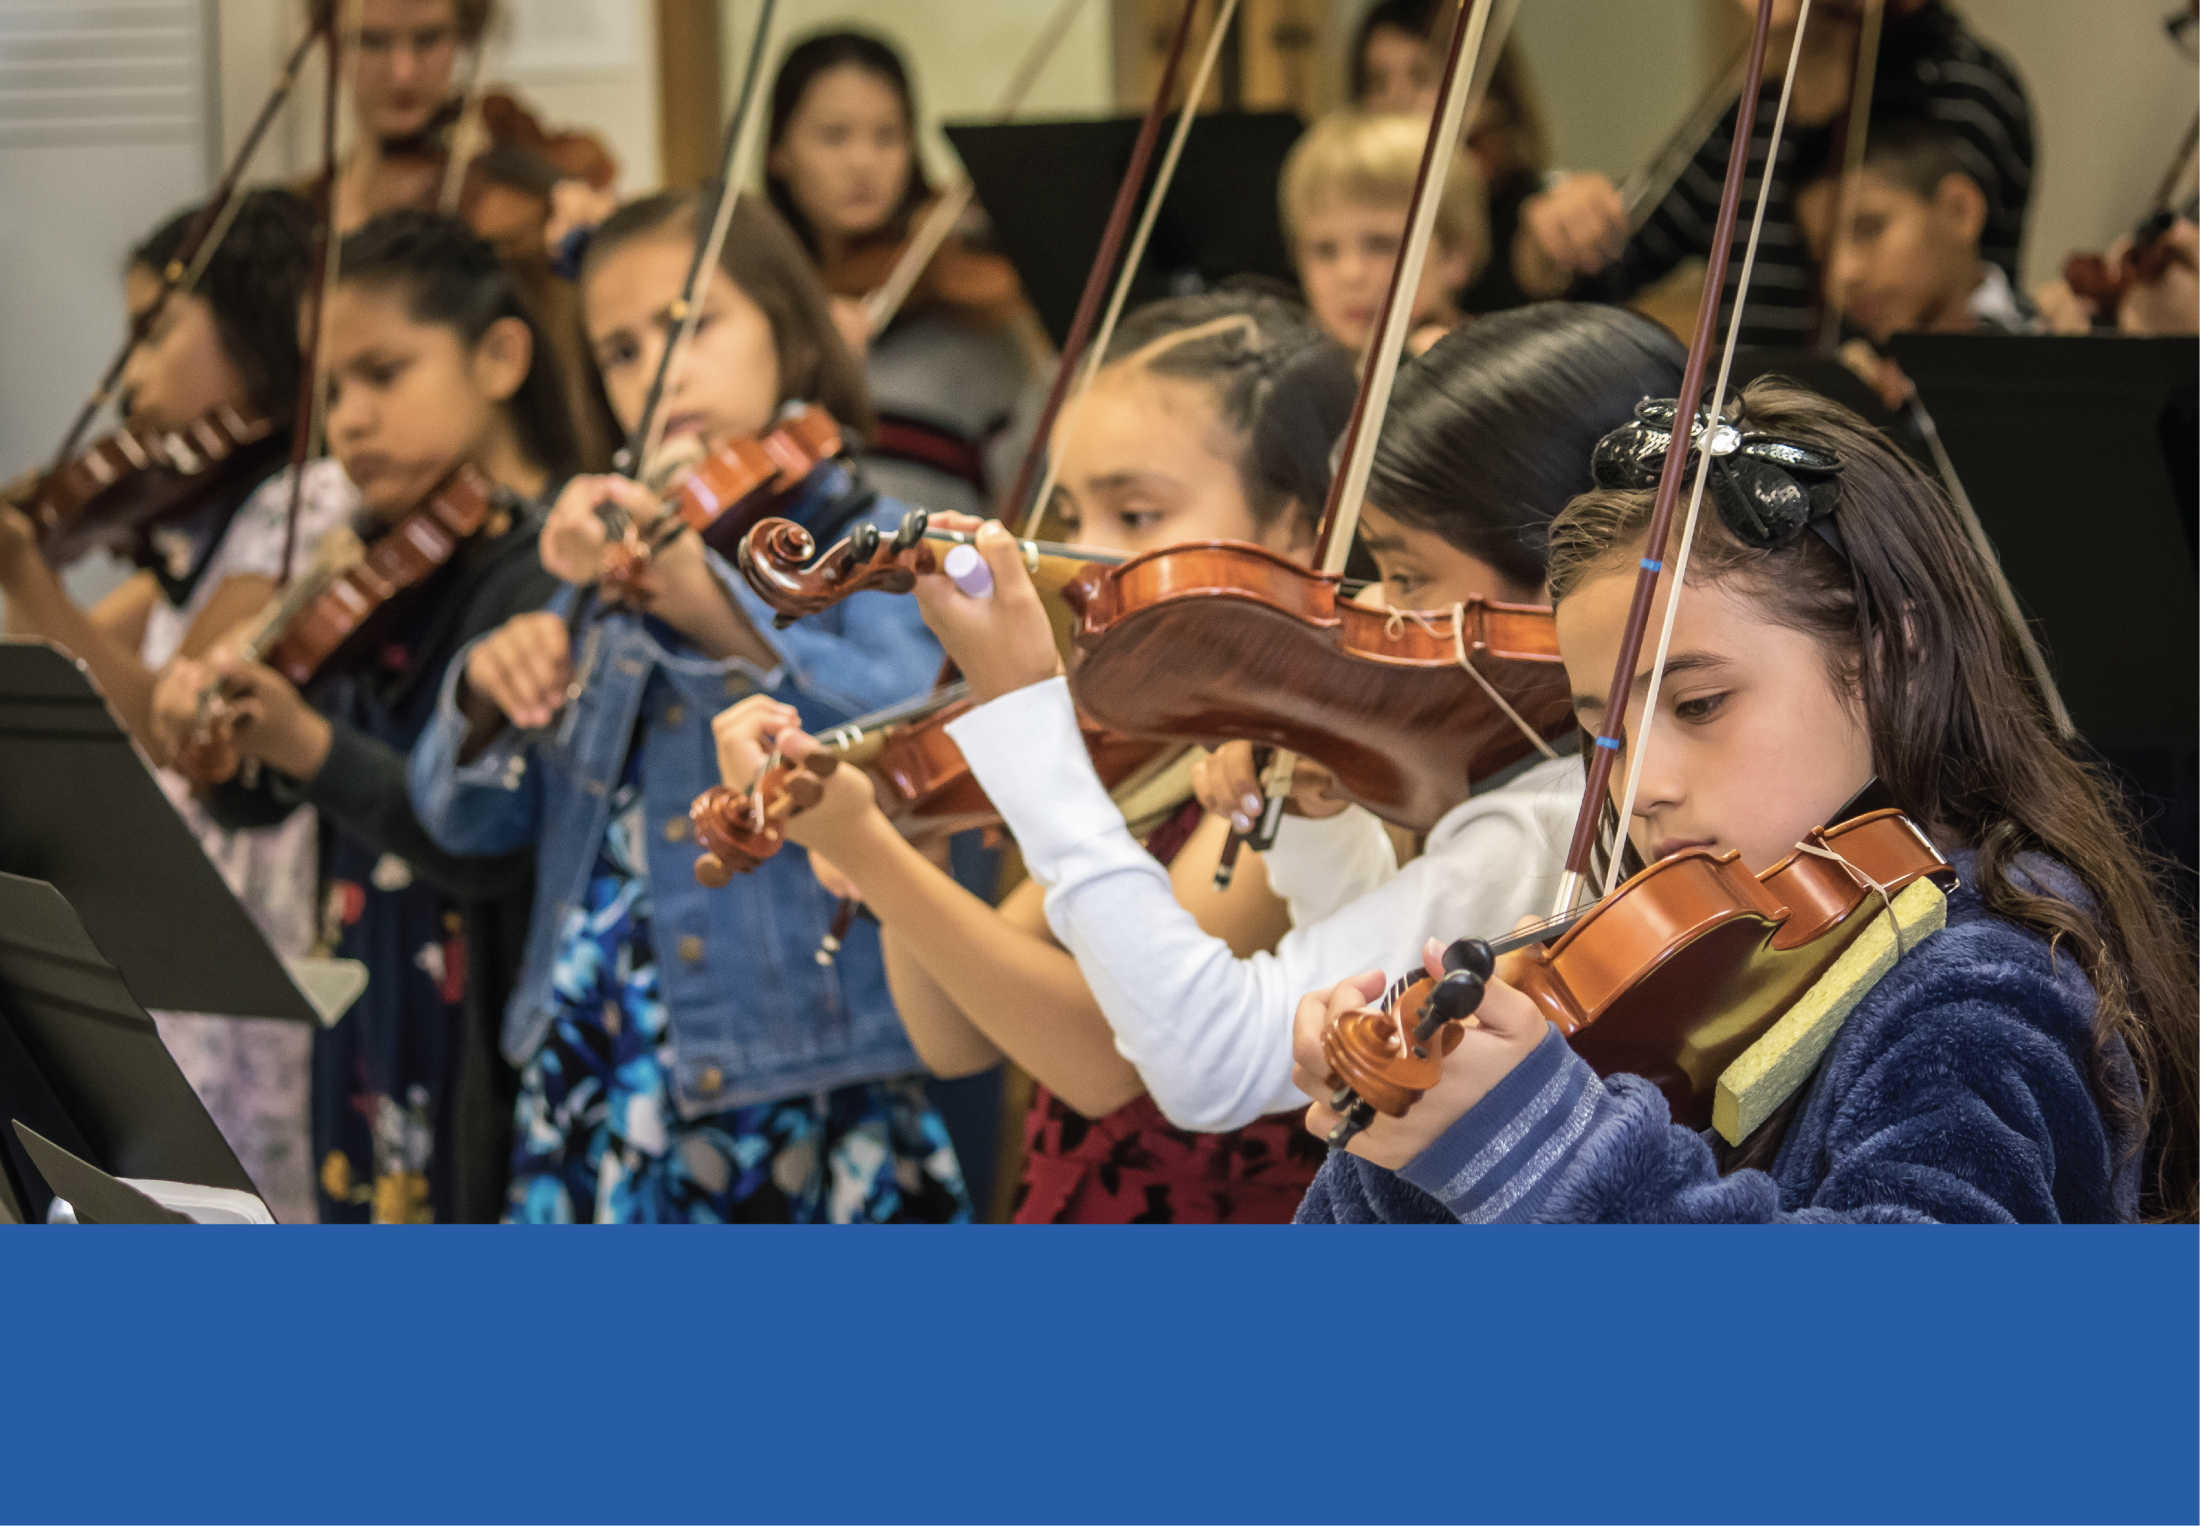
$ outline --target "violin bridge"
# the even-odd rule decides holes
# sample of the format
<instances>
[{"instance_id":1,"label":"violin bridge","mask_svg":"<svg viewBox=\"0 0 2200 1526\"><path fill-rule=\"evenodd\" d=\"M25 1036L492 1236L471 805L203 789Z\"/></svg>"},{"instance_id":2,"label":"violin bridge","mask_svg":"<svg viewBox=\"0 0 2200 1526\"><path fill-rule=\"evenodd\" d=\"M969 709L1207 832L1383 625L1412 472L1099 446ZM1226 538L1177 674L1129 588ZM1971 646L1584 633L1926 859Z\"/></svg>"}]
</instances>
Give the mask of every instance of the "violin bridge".
<instances>
[{"instance_id":1,"label":"violin bridge","mask_svg":"<svg viewBox=\"0 0 2200 1526\"><path fill-rule=\"evenodd\" d=\"M1902 890L1856 938L1821 978L1720 1075L1713 1100L1713 1127L1731 1145L1738 1145L1807 1081L1846 1018L1894 967L1899 957L1946 924L1946 896L1930 878L1921 878Z\"/></svg>"}]
</instances>

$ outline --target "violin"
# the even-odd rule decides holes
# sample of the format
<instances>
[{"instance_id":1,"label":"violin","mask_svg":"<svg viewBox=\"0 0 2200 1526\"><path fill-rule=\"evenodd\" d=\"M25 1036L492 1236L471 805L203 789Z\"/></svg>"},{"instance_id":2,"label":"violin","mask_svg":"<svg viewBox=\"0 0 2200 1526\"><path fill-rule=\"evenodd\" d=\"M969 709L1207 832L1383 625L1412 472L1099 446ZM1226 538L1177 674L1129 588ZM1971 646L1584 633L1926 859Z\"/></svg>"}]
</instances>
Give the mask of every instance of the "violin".
<instances>
[{"instance_id":1,"label":"violin","mask_svg":"<svg viewBox=\"0 0 2200 1526\"><path fill-rule=\"evenodd\" d=\"M1528 996L1599 1075L1639 1075L1661 1088L1676 1122L1698 1130L1712 1126L1717 1083L1728 1067L1824 976L1894 897L1922 878L1952 890L1956 873L1913 822L1899 810L1879 809L1809 833L1800 847L1761 874L1750 874L1735 851L1684 850L1633 875L1545 946L1552 929L1536 928L1495 945L1467 939L1446 952L1447 975L1399 983L1381 1006L1348 1013L1323 1035L1331 1086L1349 1090L1332 1143L1341 1143L1380 1113L1399 1118L1434 1084L1443 1058L1455 1048L1492 972Z\"/></svg>"},{"instance_id":2,"label":"violin","mask_svg":"<svg viewBox=\"0 0 2200 1526\"><path fill-rule=\"evenodd\" d=\"M966 686L959 683L823 734L819 751L799 766L775 759L746 793L715 785L696 798L689 815L703 852L694 870L700 883L713 888L724 886L732 872L749 872L780 849L787 817L816 803L807 780L823 780L842 762L862 768L871 778L880 809L906 836L919 841L973 829L998 827L999 818L946 727L972 708ZM1114 734L1081 719L1081 730L1097 775L1111 792L1131 787L1171 764L1182 749ZM815 766L821 756L831 766Z\"/></svg>"},{"instance_id":3,"label":"violin","mask_svg":"<svg viewBox=\"0 0 2200 1526\"><path fill-rule=\"evenodd\" d=\"M2072 254L2063 267L2063 279L2075 294L2094 303L2101 319L2113 326L2123 297L2132 287L2157 280L2172 264L2184 262L2182 253L2162 239L2176 221L2175 213L2165 209L2150 216L2135 231L2130 248L2112 275L2105 255L2084 252Z\"/></svg>"},{"instance_id":4,"label":"violin","mask_svg":"<svg viewBox=\"0 0 2200 1526\"><path fill-rule=\"evenodd\" d=\"M103 546L125 560L147 561L146 532L190 513L208 494L250 472L264 475L273 469L285 449L274 421L257 417L227 403L219 404L174 431L130 426L101 438L56 471L49 473L21 498L49 565L60 568Z\"/></svg>"},{"instance_id":5,"label":"violin","mask_svg":"<svg viewBox=\"0 0 2200 1526\"><path fill-rule=\"evenodd\" d=\"M301 690L322 676L349 669L371 655L410 604L409 599L498 513L496 485L470 465L462 464L421 502L356 555L296 583L244 645L246 659L268 664ZM199 723L179 751L173 767L193 784L211 787L235 775L239 762L217 694L211 690L202 699Z\"/></svg>"},{"instance_id":6,"label":"violin","mask_svg":"<svg viewBox=\"0 0 2200 1526\"><path fill-rule=\"evenodd\" d=\"M989 326L1010 322L1027 308L1023 287L1010 260L997 253L978 249L952 231L940 237L889 311L882 302L871 323L875 334L898 312L947 311L967 322ZM822 265L819 273L827 291L836 296L868 300L895 287L901 264L913 248L922 257L926 220L946 199L935 198L909 219L908 231L899 236L881 234L858 240ZM969 202L966 189L950 195L957 209Z\"/></svg>"},{"instance_id":7,"label":"violin","mask_svg":"<svg viewBox=\"0 0 2200 1526\"><path fill-rule=\"evenodd\" d=\"M780 518L756 522L736 545L735 562L751 590L775 611L775 626L783 628L864 591L908 593L918 577L942 570L933 545L975 545L972 537L962 532L931 528L928 510L914 510L891 536L867 521L822 554L817 551L814 537L801 525ZM1124 556L1059 544L1026 540L1019 543L1042 597L1058 597L1063 587L1093 565L1120 565Z\"/></svg>"},{"instance_id":8,"label":"violin","mask_svg":"<svg viewBox=\"0 0 2200 1526\"><path fill-rule=\"evenodd\" d=\"M842 453L846 445L838 424L824 409L805 403L789 405L768 435L731 441L714 449L688 472L667 503L671 512L651 536L621 519L618 538L610 545L601 581L612 594L633 598L646 587L646 569L654 554L683 530L693 529L710 548L731 559L750 529L791 502L819 467Z\"/></svg>"},{"instance_id":9,"label":"violin","mask_svg":"<svg viewBox=\"0 0 2200 1526\"><path fill-rule=\"evenodd\" d=\"M550 189L561 180L580 180L602 190L616 178L616 163L592 134L550 131L509 93L491 91L449 100L421 131L381 143L368 175L356 192L362 218L402 207L442 204L508 256L517 253L536 261L543 259L542 231L550 217ZM464 162L454 182L451 171L454 152Z\"/></svg>"},{"instance_id":10,"label":"violin","mask_svg":"<svg viewBox=\"0 0 2200 1526\"><path fill-rule=\"evenodd\" d=\"M1146 553L1111 568L1091 568L1063 588L1063 597L1076 615L1071 690L1082 712L1122 733L1209 745L1240 739L1282 748L1320 763L1335 776L1337 792L1396 825L1424 833L1483 780L1547 745L1573 727L1572 699L1549 608L1472 598L1451 611L1389 612L1341 597L1341 581L1250 544L1208 541Z\"/></svg>"},{"instance_id":11,"label":"violin","mask_svg":"<svg viewBox=\"0 0 2200 1526\"><path fill-rule=\"evenodd\" d=\"M1073 696L1096 725L1121 735L1205 746L1241 739L1287 748L1331 769L1341 794L1399 826L1426 832L1480 782L1562 735L1572 726L1571 696L1548 608L1472 599L1455 611L1393 612L1343 598L1343 581L1249 544L1207 541L1123 558L1027 541L1027 563L1069 612ZM907 592L918 576L940 570L933 543L967 543L966 535L928 530L920 510L891 537L869 525L819 557L806 530L785 521L763 521L740 544L738 565L751 589L773 607L782 626L864 590Z\"/></svg>"}]
</instances>

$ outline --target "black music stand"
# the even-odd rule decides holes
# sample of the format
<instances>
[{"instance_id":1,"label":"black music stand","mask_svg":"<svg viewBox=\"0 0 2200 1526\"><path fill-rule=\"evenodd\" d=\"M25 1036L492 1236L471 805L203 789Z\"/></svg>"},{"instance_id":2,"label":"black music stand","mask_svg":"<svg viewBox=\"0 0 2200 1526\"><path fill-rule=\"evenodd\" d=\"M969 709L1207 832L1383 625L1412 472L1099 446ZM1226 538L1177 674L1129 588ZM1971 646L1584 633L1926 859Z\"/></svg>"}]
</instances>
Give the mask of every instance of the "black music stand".
<instances>
[{"instance_id":1,"label":"black music stand","mask_svg":"<svg viewBox=\"0 0 2200 1526\"><path fill-rule=\"evenodd\" d=\"M2200 597L2196 584L2194 407L2200 396L2200 340L1911 334L1892 340L1893 356L1915 385L2022 604L2035 618L2052 669L2078 731L2125 779L2160 848L2191 869L2200 868Z\"/></svg>"},{"instance_id":2,"label":"black music stand","mask_svg":"<svg viewBox=\"0 0 2200 1526\"><path fill-rule=\"evenodd\" d=\"M13 1125L19 1121L65 1151L115 1176L257 1191L158 1036L157 1028L57 889L41 881L0 873L0 1197L26 1223L42 1222L54 1195Z\"/></svg>"},{"instance_id":3,"label":"black music stand","mask_svg":"<svg viewBox=\"0 0 2200 1526\"><path fill-rule=\"evenodd\" d=\"M989 215L999 247L1014 267L1055 345L1065 340L1091 263L1103 237L1116 189L1129 164L1141 118L1126 117L1095 120L946 125L945 130ZM1197 117L1129 296L1130 305L1206 289L1226 277L1257 274L1296 288L1296 274L1282 233L1276 191L1284 158L1304 127L1290 112L1216 112ZM1147 185L1164 155L1157 149Z\"/></svg>"},{"instance_id":4,"label":"black music stand","mask_svg":"<svg viewBox=\"0 0 2200 1526\"><path fill-rule=\"evenodd\" d=\"M45 881L58 889L139 1002L157 1009L313 1022L314 1010L178 815L77 661L44 642L0 641L0 872Z\"/></svg>"}]
</instances>

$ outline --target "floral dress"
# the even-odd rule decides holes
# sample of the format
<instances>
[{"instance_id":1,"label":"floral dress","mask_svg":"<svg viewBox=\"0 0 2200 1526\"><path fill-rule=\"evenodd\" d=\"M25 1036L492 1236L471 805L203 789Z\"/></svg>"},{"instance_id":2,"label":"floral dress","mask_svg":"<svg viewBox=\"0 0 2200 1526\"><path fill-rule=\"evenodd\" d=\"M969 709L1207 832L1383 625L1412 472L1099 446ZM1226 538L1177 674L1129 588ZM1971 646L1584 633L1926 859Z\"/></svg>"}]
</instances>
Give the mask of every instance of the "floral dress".
<instances>
[{"instance_id":1,"label":"floral dress","mask_svg":"<svg viewBox=\"0 0 2200 1526\"><path fill-rule=\"evenodd\" d=\"M691 1120L679 1118L668 1084L675 1060L650 937L651 899L646 869L640 747L635 747L612 803L610 822L585 894L562 930L551 983L557 1010L550 1031L521 1074L509 1215L511 1222L762 1222L799 1223L968 1222L971 1207L945 1126L925 1098L921 1077L909 1076L739 1107Z\"/></svg>"},{"instance_id":2,"label":"floral dress","mask_svg":"<svg viewBox=\"0 0 2200 1526\"><path fill-rule=\"evenodd\" d=\"M309 1224L317 1218L309 1121L311 1028L295 1022L164 1012L153 1012L162 1039L278 1221ZM155 776L215 867L280 957L304 956L312 946L319 826L313 809L301 807L276 825L231 832L214 820L182 777L162 768ZM265 481L208 544L209 525L164 526L152 536L157 573L167 594L150 612L139 655L146 667L158 671L175 656L195 619L230 575L282 576L291 479L288 469ZM335 461L318 461L306 466L293 557L304 568L325 534L348 521L359 505L356 491Z\"/></svg>"}]
</instances>

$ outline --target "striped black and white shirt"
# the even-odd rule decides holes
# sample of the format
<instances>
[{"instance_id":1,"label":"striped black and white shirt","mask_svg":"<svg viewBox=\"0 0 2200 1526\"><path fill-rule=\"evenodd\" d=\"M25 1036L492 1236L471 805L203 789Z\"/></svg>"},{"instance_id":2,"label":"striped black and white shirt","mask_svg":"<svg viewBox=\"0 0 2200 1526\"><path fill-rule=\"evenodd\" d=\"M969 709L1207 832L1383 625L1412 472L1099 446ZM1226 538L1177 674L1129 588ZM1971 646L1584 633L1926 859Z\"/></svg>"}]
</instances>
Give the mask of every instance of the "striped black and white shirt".
<instances>
[{"instance_id":1,"label":"striped black and white shirt","mask_svg":"<svg viewBox=\"0 0 2200 1526\"><path fill-rule=\"evenodd\" d=\"M2006 61L1971 35L1941 0L1930 0L1916 12L1887 22L1875 72L1873 110L1924 116L1947 125L1968 172L1984 191L1989 211L1981 236L1981 256L2014 280L2032 181L2034 142L2031 110L2022 83ZM1794 348L1812 342L1819 312L1817 272L1794 213L1797 168L1821 161L1838 124L1796 130L1791 122L1779 148L1741 339L1743 344ZM1730 108L1614 264L1584 285L1583 296L1626 301L1690 258L1707 258L1739 109ZM1761 91L1721 317L1722 330L1736 284L1778 101L1779 82L1775 77Z\"/></svg>"}]
</instances>

